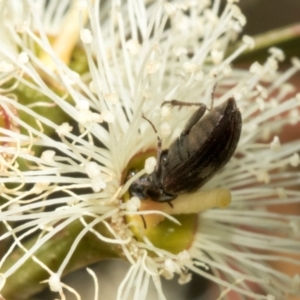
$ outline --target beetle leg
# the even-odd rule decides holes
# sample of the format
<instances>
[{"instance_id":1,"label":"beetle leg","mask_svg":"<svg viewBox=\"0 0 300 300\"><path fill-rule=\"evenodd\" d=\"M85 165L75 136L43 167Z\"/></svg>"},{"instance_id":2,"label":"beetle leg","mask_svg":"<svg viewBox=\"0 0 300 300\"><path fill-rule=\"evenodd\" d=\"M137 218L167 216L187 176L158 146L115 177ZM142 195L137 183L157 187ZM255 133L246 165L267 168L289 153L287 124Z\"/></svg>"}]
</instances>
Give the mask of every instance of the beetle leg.
<instances>
[{"instance_id":1,"label":"beetle leg","mask_svg":"<svg viewBox=\"0 0 300 300\"><path fill-rule=\"evenodd\" d=\"M174 99L170 100L168 100L164 101L161 105L161 107L165 105L178 106L181 108L183 106L204 106L202 105L206 106L202 103L196 102L187 102L181 101Z\"/></svg>"},{"instance_id":2,"label":"beetle leg","mask_svg":"<svg viewBox=\"0 0 300 300\"><path fill-rule=\"evenodd\" d=\"M179 106L179 110L182 106L205 106L207 110L211 111L213 109L214 103L214 97L217 84L214 84L213 89L212 87L211 98L211 103L210 108L206 107L203 103L195 102L186 102L174 99L170 100L165 100L161 105L162 108L164 105Z\"/></svg>"},{"instance_id":3,"label":"beetle leg","mask_svg":"<svg viewBox=\"0 0 300 300\"><path fill-rule=\"evenodd\" d=\"M184 136L188 134L190 130L202 117L205 113L206 109L208 109L205 104L197 102L185 102L173 99L173 100L164 101L161 106L167 105L176 106L181 106L179 107L186 106L197 106L199 107L197 111L195 111L184 128L182 132L181 136L183 135ZM213 100L214 90L213 88L212 97L212 103L211 107L213 104ZM210 110L212 107L209 109Z\"/></svg>"},{"instance_id":4,"label":"beetle leg","mask_svg":"<svg viewBox=\"0 0 300 300\"><path fill-rule=\"evenodd\" d=\"M211 94L211 104L210 108L206 108L210 111L213 109L214 103L214 99L215 97L214 96L217 84L216 83L213 87Z\"/></svg>"}]
</instances>

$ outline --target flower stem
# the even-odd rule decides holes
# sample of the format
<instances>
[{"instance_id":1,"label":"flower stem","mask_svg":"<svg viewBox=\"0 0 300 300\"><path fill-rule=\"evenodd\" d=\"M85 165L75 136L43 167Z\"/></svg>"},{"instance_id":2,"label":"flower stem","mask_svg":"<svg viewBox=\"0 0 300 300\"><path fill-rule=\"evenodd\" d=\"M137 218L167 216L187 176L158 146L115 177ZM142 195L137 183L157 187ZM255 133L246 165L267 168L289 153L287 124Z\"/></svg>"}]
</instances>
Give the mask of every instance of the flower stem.
<instances>
[{"instance_id":1,"label":"flower stem","mask_svg":"<svg viewBox=\"0 0 300 300\"><path fill-rule=\"evenodd\" d=\"M285 53L287 57L299 55L300 31L300 23L296 23L294 24L279 28L259 34L253 37L255 42L255 46L251 49L247 49L235 62L246 62L254 58L264 60L267 56L267 52L268 48L273 47L278 47L282 49ZM234 51L235 49L239 47L240 43L238 43L232 46L228 51L228 55Z\"/></svg>"},{"instance_id":2,"label":"flower stem","mask_svg":"<svg viewBox=\"0 0 300 300\"><path fill-rule=\"evenodd\" d=\"M39 265L30 258L13 274L7 278L6 284L1 291L1 295L6 299L17 300L29 299L33 295L45 288L47 284L40 284L40 282L49 278L49 274ZM75 251L67 265L63 275L80 268L96 262L106 258L120 257L120 251L115 244L104 242L98 239L94 234L89 232L85 235L77 246ZM34 255L54 272L58 269L63 260L66 256L74 240L79 232L83 229L83 225L79 221L75 221L58 233L50 240L43 245ZM1 270L2 274L18 261L25 253L19 248L11 254L5 262ZM101 223L93 228L106 237L111 237L105 226ZM23 245L28 249L32 247L36 241L36 237L33 237Z\"/></svg>"}]
</instances>

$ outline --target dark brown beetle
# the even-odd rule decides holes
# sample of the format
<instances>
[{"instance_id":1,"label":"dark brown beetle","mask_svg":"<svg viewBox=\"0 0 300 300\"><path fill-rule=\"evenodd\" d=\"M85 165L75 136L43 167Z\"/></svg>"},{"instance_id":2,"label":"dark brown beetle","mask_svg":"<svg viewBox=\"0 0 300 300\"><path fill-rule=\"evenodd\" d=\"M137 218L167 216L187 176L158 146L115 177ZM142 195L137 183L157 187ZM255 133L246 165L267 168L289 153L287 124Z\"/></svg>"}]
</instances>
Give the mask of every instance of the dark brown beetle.
<instances>
[{"instance_id":1,"label":"dark brown beetle","mask_svg":"<svg viewBox=\"0 0 300 300\"><path fill-rule=\"evenodd\" d=\"M142 177L132 183L129 189L131 195L137 196L141 199L149 198L154 201L161 202L169 202L173 200L180 194L192 192L198 189L202 186L222 168L229 160L233 154L237 146L240 136L242 124L241 115L237 107L234 99L232 97L222 104L211 109L208 114L203 117L207 108L204 104L198 104L200 107L191 117L184 128L180 136L166 149L161 152L161 144L159 139L157 164L155 170L150 174ZM174 106L191 105L195 104L183 103L176 100L166 102Z\"/></svg>"}]
</instances>

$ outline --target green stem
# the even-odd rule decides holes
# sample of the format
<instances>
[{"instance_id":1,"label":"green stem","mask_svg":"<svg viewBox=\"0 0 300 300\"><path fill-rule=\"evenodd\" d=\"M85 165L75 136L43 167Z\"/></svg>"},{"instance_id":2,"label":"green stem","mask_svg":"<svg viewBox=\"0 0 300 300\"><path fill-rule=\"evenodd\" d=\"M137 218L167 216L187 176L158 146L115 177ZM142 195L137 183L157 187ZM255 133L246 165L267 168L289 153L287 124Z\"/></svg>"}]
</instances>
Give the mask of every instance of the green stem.
<instances>
[{"instance_id":1,"label":"green stem","mask_svg":"<svg viewBox=\"0 0 300 300\"><path fill-rule=\"evenodd\" d=\"M270 47L278 47L282 49L285 53L287 57L295 56L300 54L299 43L300 45L300 23L296 23L285 27L279 28L257 35L253 37L255 42L255 47L251 49L246 50L242 55L237 58L236 62L246 62L252 60L264 60L268 54L267 51ZM237 43L228 49L228 54L232 53L235 49L239 47L240 43Z\"/></svg>"},{"instance_id":2,"label":"green stem","mask_svg":"<svg viewBox=\"0 0 300 300\"><path fill-rule=\"evenodd\" d=\"M24 300L29 298L46 287L47 283L40 284L40 282L49 278L49 274L36 263L32 259L28 259L15 273L8 277L6 283L0 294L6 299L13 300ZM81 240L67 265L63 275L65 275L77 269L102 260L102 259L120 257L120 249L114 244L100 241L93 233L88 232ZM41 247L38 250L34 255L52 270L56 272L67 254L78 233L84 228L80 221L75 221L58 233ZM3 273L7 270L14 264L24 255L24 251L18 249L11 254L5 262L0 272ZM93 228L104 236L112 238L104 225L101 223L93 227ZM33 237L23 245L28 249L34 245L37 237Z\"/></svg>"}]
</instances>

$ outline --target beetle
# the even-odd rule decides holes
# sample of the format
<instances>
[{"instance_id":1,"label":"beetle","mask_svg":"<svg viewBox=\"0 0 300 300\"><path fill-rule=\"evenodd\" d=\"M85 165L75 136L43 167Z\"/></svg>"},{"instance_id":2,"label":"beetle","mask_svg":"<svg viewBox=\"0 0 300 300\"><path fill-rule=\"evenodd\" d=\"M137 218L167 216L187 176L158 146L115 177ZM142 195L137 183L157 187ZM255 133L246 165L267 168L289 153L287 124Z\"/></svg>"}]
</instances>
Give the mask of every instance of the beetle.
<instances>
[{"instance_id":1,"label":"beetle","mask_svg":"<svg viewBox=\"0 0 300 300\"><path fill-rule=\"evenodd\" d=\"M231 97L222 104L210 109L208 113L204 116L205 112L209 109L203 103L196 103L199 107L189 119L179 137L170 145L169 149L165 149L161 152L161 141L158 136L157 164L154 170L151 174L145 175L134 181L129 188L129 193L142 199L150 199L157 202L167 202L171 205L171 201L175 199L180 194L193 192L201 187L219 171L229 160L233 154L237 146L240 136L242 125L241 115L234 98ZM180 106L185 105L197 105L194 103L186 103L175 100L173 100L162 103ZM150 122L155 131L154 125Z\"/></svg>"}]
</instances>

